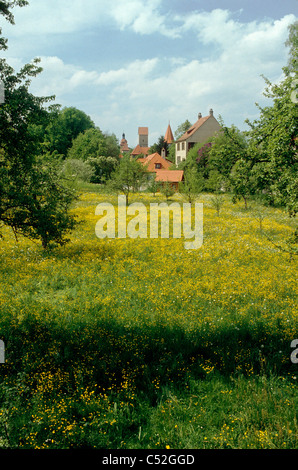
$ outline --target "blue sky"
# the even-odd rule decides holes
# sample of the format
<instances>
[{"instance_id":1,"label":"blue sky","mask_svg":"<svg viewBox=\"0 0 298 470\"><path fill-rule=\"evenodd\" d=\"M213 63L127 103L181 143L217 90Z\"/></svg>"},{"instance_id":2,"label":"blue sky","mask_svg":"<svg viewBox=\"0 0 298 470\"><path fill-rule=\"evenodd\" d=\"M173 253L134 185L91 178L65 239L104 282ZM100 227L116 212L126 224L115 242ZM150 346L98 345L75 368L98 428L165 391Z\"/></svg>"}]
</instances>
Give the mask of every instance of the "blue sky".
<instances>
[{"instance_id":1,"label":"blue sky","mask_svg":"<svg viewBox=\"0 0 298 470\"><path fill-rule=\"evenodd\" d=\"M156 142L159 136L165 134L169 121L174 132L185 119L195 123L199 112L206 116L213 107L215 117L221 116L227 125L235 124L241 129L245 128L245 118L253 119L259 117L255 102L265 105L270 103L262 95L264 88L263 74L273 82L282 79L282 67L287 63L288 51L284 44L288 36L288 26L297 19L298 9L297 0L207 0L73 0L29 0L29 7L14 9L16 25L12 26L2 20L3 33L8 39L9 50L4 54L8 61L16 70L36 57L40 57L44 72L32 82L32 91L37 95L56 95L56 102L64 106L75 106L88 114L102 131L115 133L119 141L124 131L130 147L134 147L138 141L138 126L149 127L149 144Z\"/></svg>"}]
</instances>

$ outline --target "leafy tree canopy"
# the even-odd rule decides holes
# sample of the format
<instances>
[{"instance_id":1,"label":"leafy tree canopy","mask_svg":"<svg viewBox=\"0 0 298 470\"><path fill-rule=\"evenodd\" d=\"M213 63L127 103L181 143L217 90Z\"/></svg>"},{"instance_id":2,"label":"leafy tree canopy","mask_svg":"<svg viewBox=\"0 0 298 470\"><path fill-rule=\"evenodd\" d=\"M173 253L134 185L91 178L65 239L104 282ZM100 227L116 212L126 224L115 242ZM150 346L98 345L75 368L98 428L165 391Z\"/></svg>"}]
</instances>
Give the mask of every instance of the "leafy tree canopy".
<instances>
[{"instance_id":1,"label":"leafy tree canopy","mask_svg":"<svg viewBox=\"0 0 298 470\"><path fill-rule=\"evenodd\" d=\"M82 133L89 129L94 129L95 127L94 123L86 113L74 107L66 107L59 111L46 129L45 141L47 142L48 150L52 152L56 151L65 158L66 158L68 151L71 147L74 140Z\"/></svg>"}]
</instances>

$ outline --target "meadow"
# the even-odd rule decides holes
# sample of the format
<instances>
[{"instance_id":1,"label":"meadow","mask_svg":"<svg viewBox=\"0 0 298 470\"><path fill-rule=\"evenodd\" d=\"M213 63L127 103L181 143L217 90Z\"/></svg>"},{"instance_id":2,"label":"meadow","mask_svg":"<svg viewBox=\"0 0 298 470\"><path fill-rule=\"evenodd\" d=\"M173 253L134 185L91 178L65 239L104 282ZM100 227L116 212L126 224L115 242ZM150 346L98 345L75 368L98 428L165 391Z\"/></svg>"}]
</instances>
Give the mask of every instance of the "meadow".
<instances>
[{"instance_id":1,"label":"meadow","mask_svg":"<svg viewBox=\"0 0 298 470\"><path fill-rule=\"evenodd\" d=\"M103 202L117 203L117 197L105 194L90 186L82 191L72 210L82 222L70 236L70 244L44 251L40 245L20 237L17 241L11 232L3 228L0 243L0 338L5 342L6 362L0 365L0 448L58 449L81 448L130 449L292 449L298 447L297 398L298 365L290 361L292 339L298 338L297 319L297 259L279 249L275 244L284 244L296 224L282 209L261 206L252 201L246 211L242 202L233 204L229 195L224 195L224 203L219 213L212 207L212 194L204 194L197 200L204 203L204 243L198 250L185 250L182 239L100 239L95 236L96 205ZM164 201L162 195L134 194L130 200L145 203ZM177 193L171 200L182 202Z\"/></svg>"}]
</instances>

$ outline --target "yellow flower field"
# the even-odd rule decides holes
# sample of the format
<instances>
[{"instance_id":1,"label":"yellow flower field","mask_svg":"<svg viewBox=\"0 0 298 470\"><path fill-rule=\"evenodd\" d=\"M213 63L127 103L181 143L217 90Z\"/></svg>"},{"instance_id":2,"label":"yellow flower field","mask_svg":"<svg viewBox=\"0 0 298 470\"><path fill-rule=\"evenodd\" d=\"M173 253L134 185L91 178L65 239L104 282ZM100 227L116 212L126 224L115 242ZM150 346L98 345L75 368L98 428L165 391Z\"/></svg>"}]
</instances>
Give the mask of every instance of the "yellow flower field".
<instances>
[{"instance_id":1,"label":"yellow flower field","mask_svg":"<svg viewBox=\"0 0 298 470\"><path fill-rule=\"evenodd\" d=\"M285 389L291 406L296 397L297 365L290 362L290 342L297 337L297 260L276 247L285 243L296 223L277 208L262 208L265 217L261 226L254 203L246 212L241 203L232 204L227 195L219 216L212 206L211 195L205 194L197 201L204 204L203 246L196 250L185 250L183 238L155 239L98 239L94 231L99 217L95 213L96 206L103 202L117 203L117 197L99 193L86 192L81 194L73 210L81 221L66 246L46 251L37 244L21 238L17 242L8 230L2 229L3 238L0 242L1 283L0 288L0 336L6 345L6 363L2 365L2 413L0 423L11 422L11 437L2 435L3 446L43 447L64 447L85 445L94 447L169 446L225 447L227 443L235 447L292 447L298 444L290 424L287 431L274 431L272 416L257 427L242 412L234 410L233 425L224 407L236 399L236 390L240 385L223 388L220 377L241 377L256 384L262 375L283 377L283 393L277 388L280 419L294 419L292 414L285 414ZM213 383L221 389L214 393L220 402L220 419L212 424L206 435L198 437L200 422L210 416L207 409L202 413L203 400L199 388ZM150 203L164 202L161 195L133 194L130 202L143 202L148 208ZM173 430L158 429L165 413ZM189 425L181 424L182 415L188 417ZM184 202L178 194L170 202ZM262 393L257 385L254 394ZM166 441L165 430L172 441ZM182 389L185 396L177 398Z\"/></svg>"}]
</instances>

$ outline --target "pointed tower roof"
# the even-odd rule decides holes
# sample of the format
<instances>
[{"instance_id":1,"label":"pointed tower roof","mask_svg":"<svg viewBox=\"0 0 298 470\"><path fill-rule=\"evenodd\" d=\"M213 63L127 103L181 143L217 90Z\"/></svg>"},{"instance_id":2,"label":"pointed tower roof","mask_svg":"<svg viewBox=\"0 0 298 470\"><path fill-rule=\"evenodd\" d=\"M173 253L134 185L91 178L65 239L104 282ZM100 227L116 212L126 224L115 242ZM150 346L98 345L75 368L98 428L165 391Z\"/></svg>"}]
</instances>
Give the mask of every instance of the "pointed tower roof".
<instances>
[{"instance_id":1,"label":"pointed tower roof","mask_svg":"<svg viewBox=\"0 0 298 470\"><path fill-rule=\"evenodd\" d=\"M169 123L165 136L164 140L169 144L171 144L174 140L173 134L171 128L170 123Z\"/></svg>"}]
</instances>

